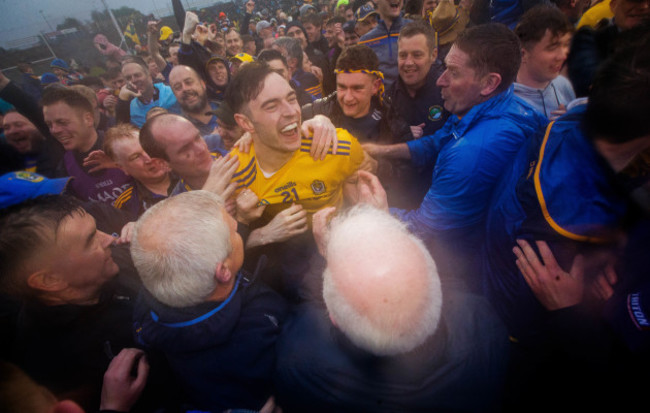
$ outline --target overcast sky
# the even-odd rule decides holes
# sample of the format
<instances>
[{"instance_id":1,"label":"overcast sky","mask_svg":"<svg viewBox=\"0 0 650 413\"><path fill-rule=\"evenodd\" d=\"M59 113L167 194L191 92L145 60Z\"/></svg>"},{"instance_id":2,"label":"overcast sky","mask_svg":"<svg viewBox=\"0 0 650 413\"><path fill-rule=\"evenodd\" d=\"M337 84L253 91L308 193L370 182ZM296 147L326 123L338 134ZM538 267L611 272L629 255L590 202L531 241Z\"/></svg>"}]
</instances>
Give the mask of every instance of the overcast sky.
<instances>
[{"instance_id":1,"label":"overcast sky","mask_svg":"<svg viewBox=\"0 0 650 413\"><path fill-rule=\"evenodd\" d=\"M0 0L0 46L7 48L18 39L36 35L41 31L48 32L62 22L67 17L73 17L83 21L90 20L90 15L93 10L104 10L102 0ZM171 0L104 0L110 9L117 9L123 6L131 7L138 10L144 14L153 13L157 16L171 14ZM215 4L215 0L182 0L183 6L192 8Z\"/></svg>"}]
</instances>

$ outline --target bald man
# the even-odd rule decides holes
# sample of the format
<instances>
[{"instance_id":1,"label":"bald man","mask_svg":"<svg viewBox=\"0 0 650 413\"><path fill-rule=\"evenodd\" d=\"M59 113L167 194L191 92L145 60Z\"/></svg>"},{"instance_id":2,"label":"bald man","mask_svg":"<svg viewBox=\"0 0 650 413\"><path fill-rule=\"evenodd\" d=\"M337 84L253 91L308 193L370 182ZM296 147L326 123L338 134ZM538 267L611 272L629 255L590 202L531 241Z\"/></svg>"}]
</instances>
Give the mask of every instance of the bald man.
<instances>
[{"instance_id":1,"label":"bald man","mask_svg":"<svg viewBox=\"0 0 650 413\"><path fill-rule=\"evenodd\" d=\"M171 71L169 75L169 84L175 96L181 107L182 115L195 125L202 136L205 136L217 133L217 117L211 112L218 108L218 103L208 100L206 85L204 81L193 68L183 65L176 65Z\"/></svg>"},{"instance_id":2,"label":"bald man","mask_svg":"<svg viewBox=\"0 0 650 413\"><path fill-rule=\"evenodd\" d=\"M450 410L483 411L494 407L499 398L506 361L507 335L502 325L484 299L449 289L442 290L435 263L421 241L406 230L405 225L387 213L367 206L359 206L332 220L329 230L326 223L334 209L325 209L314 216L314 234L328 263L323 275L323 295L325 306L314 303L302 304L287 324L277 344L276 396L278 404L288 411L337 412L427 411Z\"/></svg>"}]
</instances>

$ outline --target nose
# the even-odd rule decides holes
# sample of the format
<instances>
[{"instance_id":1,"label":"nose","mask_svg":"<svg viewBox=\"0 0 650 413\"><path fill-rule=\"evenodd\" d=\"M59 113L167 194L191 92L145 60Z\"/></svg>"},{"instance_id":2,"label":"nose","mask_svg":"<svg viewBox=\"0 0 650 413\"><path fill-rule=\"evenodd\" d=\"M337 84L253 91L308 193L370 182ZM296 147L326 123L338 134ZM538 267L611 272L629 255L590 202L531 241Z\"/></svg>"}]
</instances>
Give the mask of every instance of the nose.
<instances>
[{"instance_id":1,"label":"nose","mask_svg":"<svg viewBox=\"0 0 650 413\"><path fill-rule=\"evenodd\" d=\"M104 232L100 231L98 231L98 236L100 239L100 243L102 247L102 248L106 249L110 247L115 241L114 237Z\"/></svg>"},{"instance_id":2,"label":"nose","mask_svg":"<svg viewBox=\"0 0 650 413\"><path fill-rule=\"evenodd\" d=\"M437 79L436 84L439 87L443 87L447 86L448 81L447 83L448 72L446 69L441 76Z\"/></svg>"}]
</instances>

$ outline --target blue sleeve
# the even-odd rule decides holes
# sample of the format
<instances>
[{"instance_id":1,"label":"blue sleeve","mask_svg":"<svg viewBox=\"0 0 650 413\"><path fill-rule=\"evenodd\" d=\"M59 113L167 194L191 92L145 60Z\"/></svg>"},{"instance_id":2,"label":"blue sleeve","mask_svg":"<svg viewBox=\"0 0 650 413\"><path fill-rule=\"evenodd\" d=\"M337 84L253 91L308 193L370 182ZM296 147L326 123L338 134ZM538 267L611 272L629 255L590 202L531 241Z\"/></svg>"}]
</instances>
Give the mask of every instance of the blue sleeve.
<instances>
[{"instance_id":1,"label":"blue sleeve","mask_svg":"<svg viewBox=\"0 0 650 413\"><path fill-rule=\"evenodd\" d=\"M410 152L412 164L419 167L428 165L436 159L440 150L439 139L436 139L436 134L422 137L422 138L409 141L406 142Z\"/></svg>"}]
</instances>

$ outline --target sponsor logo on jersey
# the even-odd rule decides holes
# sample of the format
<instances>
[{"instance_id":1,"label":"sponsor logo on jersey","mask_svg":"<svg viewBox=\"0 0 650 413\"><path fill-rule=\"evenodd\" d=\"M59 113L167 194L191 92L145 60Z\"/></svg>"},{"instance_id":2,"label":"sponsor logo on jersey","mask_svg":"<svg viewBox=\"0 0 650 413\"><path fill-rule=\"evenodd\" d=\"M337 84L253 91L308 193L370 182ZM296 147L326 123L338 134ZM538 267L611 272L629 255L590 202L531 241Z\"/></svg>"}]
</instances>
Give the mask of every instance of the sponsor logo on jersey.
<instances>
[{"instance_id":1,"label":"sponsor logo on jersey","mask_svg":"<svg viewBox=\"0 0 650 413\"><path fill-rule=\"evenodd\" d=\"M641 298L639 293L633 293L628 296L628 309L638 329L643 330L650 330L650 323L645 313L642 308L641 303Z\"/></svg>"},{"instance_id":2,"label":"sponsor logo on jersey","mask_svg":"<svg viewBox=\"0 0 650 413\"><path fill-rule=\"evenodd\" d=\"M277 193L283 191L285 191L291 188L296 187L296 182L291 181L281 186L276 188L273 190Z\"/></svg>"},{"instance_id":3,"label":"sponsor logo on jersey","mask_svg":"<svg viewBox=\"0 0 650 413\"><path fill-rule=\"evenodd\" d=\"M35 174L30 172L24 171L19 171L15 172L15 178L31 182L40 182L44 180L43 176Z\"/></svg>"}]
</instances>

